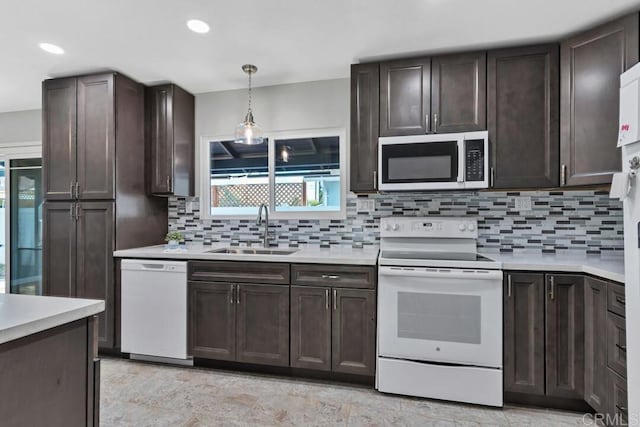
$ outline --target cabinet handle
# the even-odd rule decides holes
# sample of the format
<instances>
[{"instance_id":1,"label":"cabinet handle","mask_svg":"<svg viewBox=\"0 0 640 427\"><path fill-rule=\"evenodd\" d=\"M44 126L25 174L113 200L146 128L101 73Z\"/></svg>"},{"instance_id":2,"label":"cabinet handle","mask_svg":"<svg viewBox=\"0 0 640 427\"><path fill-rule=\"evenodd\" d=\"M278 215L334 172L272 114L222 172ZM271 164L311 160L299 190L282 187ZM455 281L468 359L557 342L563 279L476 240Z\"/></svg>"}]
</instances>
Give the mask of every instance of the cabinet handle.
<instances>
[{"instance_id":1,"label":"cabinet handle","mask_svg":"<svg viewBox=\"0 0 640 427\"><path fill-rule=\"evenodd\" d=\"M617 410L626 414L627 414L628 408L623 406L615 405L615 406Z\"/></svg>"},{"instance_id":2,"label":"cabinet handle","mask_svg":"<svg viewBox=\"0 0 640 427\"><path fill-rule=\"evenodd\" d=\"M234 285L230 285L230 298L229 302L232 306L234 302Z\"/></svg>"},{"instance_id":3,"label":"cabinet handle","mask_svg":"<svg viewBox=\"0 0 640 427\"><path fill-rule=\"evenodd\" d=\"M427 114L425 116L425 133L429 133L429 126L430 116L431 115Z\"/></svg>"},{"instance_id":4,"label":"cabinet handle","mask_svg":"<svg viewBox=\"0 0 640 427\"><path fill-rule=\"evenodd\" d=\"M73 199L75 198L75 192L74 194L75 188L75 184L76 183L72 182L70 184L70 198Z\"/></svg>"},{"instance_id":5,"label":"cabinet handle","mask_svg":"<svg viewBox=\"0 0 640 427\"><path fill-rule=\"evenodd\" d=\"M80 186L79 182L76 182L75 185L75 198L78 199L79 199L80 195L79 197L80 190Z\"/></svg>"},{"instance_id":6,"label":"cabinet handle","mask_svg":"<svg viewBox=\"0 0 640 427\"><path fill-rule=\"evenodd\" d=\"M549 296L551 300L554 300L555 298L555 285L554 276L550 276L550 289Z\"/></svg>"},{"instance_id":7,"label":"cabinet handle","mask_svg":"<svg viewBox=\"0 0 640 427\"><path fill-rule=\"evenodd\" d=\"M72 203L70 206L69 215L70 213L70 218L73 220L75 220L75 204Z\"/></svg>"},{"instance_id":8,"label":"cabinet handle","mask_svg":"<svg viewBox=\"0 0 640 427\"><path fill-rule=\"evenodd\" d=\"M337 310L337 290L335 289L333 289L333 300L334 310Z\"/></svg>"},{"instance_id":9,"label":"cabinet handle","mask_svg":"<svg viewBox=\"0 0 640 427\"><path fill-rule=\"evenodd\" d=\"M325 308L328 312L329 308L329 300L330 298L329 293L329 289L325 289Z\"/></svg>"},{"instance_id":10,"label":"cabinet handle","mask_svg":"<svg viewBox=\"0 0 640 427\"><path fill-rule=\"evenodd\" d=\"M561 167L561 186L566 186L566 182L567 178L566 177L566 173L567 169L566 164L562 164Z\"/></svg>"},{"instance_id":11,"label":"cabinet handle","mask_svg":"<svg viewBox=\"0 0 640 427\"><path fill-rule=\"evenodd\" d=\"M620 350L626 352L627 350L626 345L624 345L616 344L616 347Z\"/></svg>"},{"instance_id":12,"label":"cabinet handle","mask_svg":"<svg viewBox=\"0 0 640 427\"><path fill-rule=\"evenodd\" d=\"M236 304L239 305L240 303L240 285L236 285L236 293L237 291L236 298Z\"/></svg>"},{"instance_id":13,"label":"cabinet handle","mask_svg":"<svg viewBox=\"0 0 640 427\"><path fill-rule=\"evenodd\" d=\"M494 187L495 177L495 170L492 166L490 169L490 175L489 182L490 180L489 187Z\"/></svg>"},{"instance_id":14,"label":"cabinet handle","mask_svg":"<svg viewBox=\"0 0 640 427\"><path fill-rule=\"evenodd\" d=\"M377 171L374 170L373 173L373 186L374 190L377 190L378 185L377 180Z\"/></svg>"},{"instance_id":15,"label":"cabinet handle","mask_svg":"<svg viewBox=\"0 0 640 427\"><path fill-rule=\"evenodd\" d=\"M436 113L434 113L434 133L436 133L438 132L437 128L438 124L438 114Z\"/></svg>"},{"instance_id":16,"label":"cabinet handle","mask_svg":"<svg viewBox=\"0 0 640 427\"><path fill-rule=\"evenodd\" d=\"M324 279L330 279L335 280L340 278L340 276L339 275L335 275L323 274L322 275L321 277Z\"/></svg>"},{"instance_id":17,"label":"cabinet handle","mask_svg":"<svg viewBox=\"0 0 640 427\"><path fill-rule=\"evenodd\" d=\"M76 215L75 213L76 219L77 220L79 220L80 216L80 211L81 213L79 203L76 203L75 205Z\"/></svg>"},{"instance_id":18,"label":"cabinet handle","mask_svg":"<svg viewBox=\"0 0 640 427\"><path fill-rule=\"evenodd\" d=\"M625 305L626 303L626 299L622 297L617 296L615 299L617 303L622 304L620 305Z\"/></svg>"},{"instance_id":19,"label":"cabinet handle","mask_svg":"<svg viewBox=\"0 0 640 427\"><path fill-rule=\"evenodd\" d=\"M166 180L166 187L169 192L171 189L171 179L169 175L167 175Z\"/></svg>"},{"instance_id":20,"label":"cabinet handle","mask_svg":"<svg viewBox=\"0 0 640 427\"><path fill-rule=\"evenodd\" d=\"M510 274L507 276L508 284L508 297L510 298L512 295L512 277Z\"/></svg>"}]
</instances>

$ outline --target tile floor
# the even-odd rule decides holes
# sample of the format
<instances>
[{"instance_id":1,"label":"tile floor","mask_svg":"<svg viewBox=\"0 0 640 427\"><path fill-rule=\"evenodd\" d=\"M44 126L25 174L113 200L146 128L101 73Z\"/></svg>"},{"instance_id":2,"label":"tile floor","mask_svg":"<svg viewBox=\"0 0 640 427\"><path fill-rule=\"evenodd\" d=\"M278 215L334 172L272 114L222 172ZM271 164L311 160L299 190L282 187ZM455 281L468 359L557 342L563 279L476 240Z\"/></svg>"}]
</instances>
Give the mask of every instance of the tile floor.
<instances>
[{"instance_id":1,"label":"tile floor","mask_svg":"<svg viewBox=\"0 0 640 427\"><path fill-rule=\"evenodd\" d=\"M501 410L422 399L408 398L381 394L369 387L263 375L205 369L174 367L105 357L102 361L101 408L101 426L236 426L278 426L283 425L310 426L314 425L385 426L548 426L585 425L582 414L567 412L509 406ZM591 425L592 421L589 417L586 422Z\"/></svg>"}]
</instances>

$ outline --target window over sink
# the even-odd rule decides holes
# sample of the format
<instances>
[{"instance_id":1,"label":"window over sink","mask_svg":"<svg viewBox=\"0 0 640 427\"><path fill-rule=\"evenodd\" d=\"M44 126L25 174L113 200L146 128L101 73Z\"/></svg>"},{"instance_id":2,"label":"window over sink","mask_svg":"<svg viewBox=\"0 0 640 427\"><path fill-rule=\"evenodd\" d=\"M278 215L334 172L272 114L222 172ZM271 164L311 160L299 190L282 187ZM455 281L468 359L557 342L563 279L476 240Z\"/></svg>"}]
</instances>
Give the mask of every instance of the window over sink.
<instances>
[{"instance_id":1,"label":"window over sink","mask_svg":"<svg viewBox=\"0 0 640 427\"><path fill-rule=\"evenodd\" d=\"M201 215L206 218L238 218L245 217L254 218L261 203L267 205L272 218L289 219L340 219L346 217L346 149L344 129L320 129L266 133L265 143L258 145L235 144L232 137L201 137L201 188L200 195Z\"/></svg>"}]
</instances>

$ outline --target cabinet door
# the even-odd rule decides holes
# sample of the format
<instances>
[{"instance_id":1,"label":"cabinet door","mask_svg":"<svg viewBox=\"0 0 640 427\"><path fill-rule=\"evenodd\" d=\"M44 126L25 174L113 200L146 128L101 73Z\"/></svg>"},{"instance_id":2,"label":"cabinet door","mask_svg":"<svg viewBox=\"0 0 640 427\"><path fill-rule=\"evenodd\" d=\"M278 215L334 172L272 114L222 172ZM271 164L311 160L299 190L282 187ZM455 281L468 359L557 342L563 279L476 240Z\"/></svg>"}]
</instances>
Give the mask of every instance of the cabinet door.
<instances>
[{"instance_id":1,"label":"cabinet door","mask_svg":"<svg viewBox=\"0 0 640 427\"><path fill-rule=\"evenodd\" d=\"M434 57L432 61L432 87L431 106L432 113L431 130L436 133L473 131L486 129L486 52L467 53Z\"/></svg>"},{"instance_id":2,"label":"cabinet door","mask_svg":"<svg viewBox=\"0 0 640 427\"><path fill-rule=\"evenodd\" d=\"M584 400L594 409L598 412L604 412L606 408L608 370L607 369L606 336L607 296L607 283L587 276L585 280L584 298L585 304L584 312L585 320L585 365Z\"/></svg>"},{"instance_id":3,"label":"cabinet door","mask_svg":"<svg viewBox=\"0 0 640 427\"><path fill-rule=\"evenodd\" d=\"M350 190L354 192L362 192L375 191L377 187L377 172L379 117L379 64L373 64L351 65L351 94L350 147L351 151L350 178Z\"/></svg>"},{"instance_id":4,"label":"cabinet door","mask_svg":"<svg viewBox=\"0 0 640 427\"><path fill-rule=\"evenodd\" d=\"M68 202L45 202L43 209L43 294L49 296L57 296L70 297L76 295L76 225L73 211L75 204Z\"/></svg>"},{"instance_id":5,"label":"cabinet door","mask_svg":"<svg viewBox=\"0 0 640 427\"><path fill-rule=\"evenodd\" d=\"M606 332L607 346L607 363L609 368L610 368L620 375L626 378L627 374L627 362L626 339L626 323L625 319L612 313L607 313L607 327Z\"/></svg>"},{"instance_id":6,"label":"cabinet door","mask_svg":"<svg viewBox=\"0 0 640 427\"><path fill-rule=\"evenodd\" d=\"M375 375L375 351L376 317L375 290L333 289L332 343L332 371L351 374L370 375Z\"/></svg>"},{"instance_id":7,"label":"cabinet door","mask_svg":"<svg viewBox=\"0 0 640 427\"><path fill-rule=\"evenodd\" d=\"M561 185L582 185L607 184L611 182L612 173L621 170L621 155L617 147L619 116L619 90L621 73L638 62L639 39L638 28L638 13L633 14L572 37L561 44L561 116L561 159L563 179Z\"/></svg>"},{"instance_id":8,"label":"cabinet door","mask_svg":"<svg viewBox=\"0 0 640 427\"><path fill-rule=\"evenodd\" d=\"M189 352L194 357L234 361L236 354L236 326L235 303L235 285L227 283L188 282Z\"/></svg>"},{"instance_id":9,"label":"cabinet door","mask_svg":"<svg viewBox=\"0 0 640 427\"><path fill-rule=\"evenodd\" d=\"M114 199L115 145L115 123L114 74L102 74L78 78L77 101L77 180L78 184L77 195L80 200Z\"/></svg>"},{"instance_id":10,"label":"cabinet door","mask_svg":"<svg viewBox=\"0 0 640 427\"><path fill-rule=\"evenodd\" d=\"M147 123L148 127L147 132L151 158L149 170L150 176L150 192L154 194L172 193L174 143L173 138L173 85L162 85L146 89L146 107L148 114Z\"/></svg>"},{"instance_id":11,"label":"cabinet door","mask_svg":"<svg viewBox=\"0 0 640 427\"><path fill-rule=\"evenodd\" d=\"M493 187L500 188L554 187L559 185L559 47L555 44L497 50L488 52L488 125L494 182Z\"/></svg>"},{"instance_id":12,"label":"cabinet door","mask_svg":"<svg viewBox=\"0 0 640 427\"><path fill-rule=\"evenodd\" d=\"M624 426L629 426L627 383L626 379L617 374L613 370L609 370L608 387L607 391L609 395L609 403L607 413L611 419L611 422L607 425Z\"/></svg>"},{"instance_id":13,"label":"cabinet door","mask_svg":"<svg viewBox=\"0 0 640 427\"><path fill-rule=\"evenodd\" d=\"M77 117L76 102L77 80L73 78L45 80L42 85L43 99L43 134L42 138L43 162L43 195L45 200L71 200L73 192L72 187L76 180L76 122Z\"/></svg>"},{"instance_id":14,"label":"cabinet door","mask_svg":"<svg viewBox=\"0 0 640 427\"><path fill-rule=\"evenodd\" d=\"M237 307L237 361L241 362L282 366L289 366L289 286L276 285L238 284L236 301Z\"/></svg>"},{"instance_id":15,"label":"cabinet door","mask_svg":"<svg viewBox=\"0 0 640 427\"><path fill-rule=\"evenodd\" d=\"M506 275L503 294L504 304L504 392L515 392L539 395L544 395L545 389L544 308L544 274L516 274L510 273Z\"/></svg>"},{"instance_id":16,"label":"cabinet door","mask_svg":"<svg viewBox=\"0 0 640 427\"><path fill-rule=\"evenodd\" d=\"M291 367L314 369L326 371L331 370L331 288L325 287L291 286Z\"/></svg>"},{"instance_id":17,"label":"cabinet door","mask_svg":"<svg viewBox=\"0 0 640 427\"><path fill-rule=\"evenodd\" d=\"M583 276L567 275L546 275L546 283L546 395L551 396L582 399L584 392L584 280Z\"/></svg>"},{"instance_id":18,"label":"cabinet door","mask_svg":"<svg viewBox=\"0 0 640 427\"><path fill-rule=\"evenodd\" d=\"M429 121L430 117L431 75L431 58L418 58L416 59L385 62L380 64L380 136L391 136L421 134L427 133L430 129Z\"/></svg>"},{"instance_id":19,"label":"cabinet door","mask_svg":"<svg viewBox=\"0 0 640 427\"><path fill-rule=\"evenodd\" d=\"M100 347L113 348L115 337L115 320L113 271L114 207L114 202L79 202L77 225L77 296L82 298L97 299L105 300L105 311L99 314L99 325L98 338Z\"/></svg>"}]
</instances>

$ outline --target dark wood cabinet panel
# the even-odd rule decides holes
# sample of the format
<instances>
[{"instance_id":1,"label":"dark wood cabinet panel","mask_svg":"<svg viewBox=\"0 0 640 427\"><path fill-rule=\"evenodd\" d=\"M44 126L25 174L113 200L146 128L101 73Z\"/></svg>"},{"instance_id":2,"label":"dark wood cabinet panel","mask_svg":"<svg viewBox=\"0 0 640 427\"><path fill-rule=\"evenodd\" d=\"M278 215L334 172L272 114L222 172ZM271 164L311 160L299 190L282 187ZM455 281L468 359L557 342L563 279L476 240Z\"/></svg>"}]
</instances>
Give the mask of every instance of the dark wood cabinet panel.
<instances>
[{"instance_id":1,"label":"dark wood cabinet panel","mask_svg":"<svg viewBox=\"0 0 640 427\"><path fill-rule=\"evenodd\" d=\"M417 58L412 59L384 62L380 64L380 136L391 136L421 134L427 133L430 129L429 121L431 113L430 109L431 87L431 58Z\"/></svg>"},{"instance_id":2,"label":"dark wood cabinet panel","mask_svg":"<svg viewBox=\"0 0 640 427\"><path fill-rule=\"evenodd\" d=\"M189 334L189 353L194 357L234 361L236 356L236 321L235 298L235 285L226 283L188 282L188 288L189 302L188 306Z\"/></svg>"},{"instance_id":3,"label":"dark wood cabinet panel","mask_svg":"<svg viewBox=\"0 0 640 427\"><path fill-rule=\"evenodd\" d=\"M613 283L609 283L607 291L607 309L612 312L621 316L624 317L626 313L626 306L625 287L621 285Z\"/></svg>"},{"instance_id":4,"label":"dark wood cabinet panel","mask_svg":"<svg viewBox=\"0 0 640 427\"><path fill-rule=\"evenodd\" d=\"M379 116L379 64L359 64L351 66L350 137L350 190L354 192L368 192L375 191L377 187Z\"/></svg>"},{"instance_id":5,"label":"dark wood cabinet panel","mask_svg":"<svg viewBox=\"0 0 640 427\"><path fill-rule=\"evenodd\" d=\"M115 338L114 302L113 259L113 244L114 202L79 202L77 213L77 253L75 270L77 277L76 297L105 300L105 311L98 316L98 341L101 346L112 348L114 344Z\"/></svg>"},{"instance_id":6,"label":"dark wood cabinet panel","mask_svg":"<svg viewBox=\"0 0 640 427\"><path fill-rule=\"evenodd\" d=\"M585 280L584 300L585 304L584 314L585 322L585 346L584 350L585 360L584 399L596 412L606 412L607 384L608 375L607 366L606 341L607 304L606 300L607 290L607 283L587 276Z\"/></svg>"},{"instance_id":7,"label":"dark wood cabinet panel","mask_svg":"<svg viewBox=\"0 0 640 427\"><path fill-rule=\"evenodd\" d=\"M561 161L564 177L562 185L589 185L610 183L612 174L621 169L621 158L617 144L619 117L619 77L622 72L638 62L639 49L638 12L582 33L563 41L561 45L561 113L563 117L561 127Z\"/></svg>"},{"instance_id":8,"label":"dark wood cabinet panel","mask_svg":"<svg viewBox=\"0 0 640 427\"><path fill-rule=\"evenodd\" d=\"M433 57L431 66L432 86L431 102L432 118L431 130L436 133L475 131L486 129L486 51Z\"/></svg>"},{"instance_id":9,"label":"dark wood cabinet panel","mask_svg":"<svg viewBox=\"0 0 640 427\"><path fill-rule=\"evenodd\" d=\"M189 280L198 281L214 281L240 283L283 284L288 285L290 281L290 265L286 263L258 262L213 261L190 261L188 264L188 276Z\"/></svg>"},{"instance_id":10,"label":"dark wood cabinet panel","mask_svg":"<svg viewBox=\"0 0 640 427\"><path fill-rule=\"evenodd\" d=\"M291 268L292 284L299 285L340 287L351 288L368 288L372 289L376 287L377 275L377 269L372 266L336 265L312 264L292 264Z\"/></svg>"},{"instance_id":11,"label":"dark wood cabinet panel","mask_svg":"<svg viewBox=\"0 0 640 427\"><path fill-rule=\"evenodd\" d=\"M237 345L236 360L240 362L281 366L289 366L289 287L269 285L249 284L236 284L237 325Z\"/></svg>"},{"instance_id":12,"label":"dark wood cabinet panel","mask_svg":"<svg viewBox=\"0 0 640 427\"><path fill-rule=\"evenodd\" d=\"M73 210L75 205L70 202L45 202L43 208L43 295L68 297L76 295L76 276L75 272L76 260L76 227Z\"/></svg>"},{"instance_id":13,"label":"dark wood cabinet panel","mask_svg":"<svg viewBox=\"0 0 640 427\"><path fill-rule=\"evenodd\" d=\"M608 313L606 334L607 338L607 363L609 367L621 376L626 378L627 363L626 344L626 328L625 319L612 313Z\"/></svg>"},{"instance_id":14,"label":"dark wood cabinet panel","mask_svg":"<svg viewBox=\"0 0 640 427\"><path fill-rule=\"evenodd\" d=\"M545 365L544 320L545 312L544 301L544 274L510 273L506 275L503 293L504 303L504 392L514 392L538 395L545 395Z\"/></svg>"},{"instance_id":15,"label":"dark wood cabinet panel","mask_svg":"<svg viewBox=\"0 0 640 427\"><path fill-rule=\"evenodd\" d=\"M327 287L291 286L291 367L330 371L331 365L331 289Z\"/></svg>"},{"instance_id":16,"label":"dark wood cabinet panel","mask_svg":"<svg viewBox=\"0 0 640 427\"><path fill-rule=\"evenodd\" d=\"M609 372L607 387L609 398L607 412L612 422L608 425L625 426L629 426L628 405L627 383L626 379L609 368L608 374Z\"/></svg>"},{"instance_id":17,"label":"dark wood cabinet panel","mask_svg":"<svg viewBox=\"0 0 640 427\"><path fill-rule=\"evenodd\" d=\"M337 372L364 375L375 375L375 336L376 314L375 291L370 290L333 289L332 343L332 371Z\"/></svg>"},{"instance_id":18,"label":"dark wood cabinet panel","mask_svg":"<svg viewBox=\"0 0 640 427\"><path fill-rule=\"evenodd\" d=\"M116 76L112 73L98 75L84 76L77 79L77 183L76 198L83 200L114 199L115 176L115 80Z\"/></svg>"},{"instance_id":19,"label":"dark wood cabinet panel","mask_svg":"<svg viewBox=\"0 0 640 427\"><path fill-rule=\"evenodd\" d=\"M575 275L546 275L546 334L545 338L546 348L546 395L550 396L582 399L584 392L584 277Z\"/></svg>"},{"instance_id":20,"label":"dark wood cabinet panel","mask_svg":"<svg viewBox=\"0 0 640 427\"><path fill-rule=\"evenodd\" d=\"M76 180L76 131L77 111L76 106L77 78L66 78L65 79L45 80L42 85L43 125L42 145L43 153L43 196L45 200L71 200L73 192L73 186Z\"/></svg>"},{"instance_id":21,"label":"dark wood cabinet panel","mask_svg":"<svg viewBox=\"0 0 640 427\"><path fill-rule=\"evenodd\" d=\"M487 116L494 181L492 186L499 188L554 187L559 185L559 48L557 44L543 45L495 50L488 53L488 79Z\"/></svg>"},{"instance_id":22,"label":"dark wood cabinet panel","mask_svg":"<svg viewBox=\"0 0 640 427\"><path fill-rule=\"evenodd\" d=\"M172 84L150 87L146 88L147 131L149 150L149 191L153 194L162 195L193 196L195 187L194 167L195 125L195 101L193 95L176 85Z\"/></svg>"}]
</instances>

